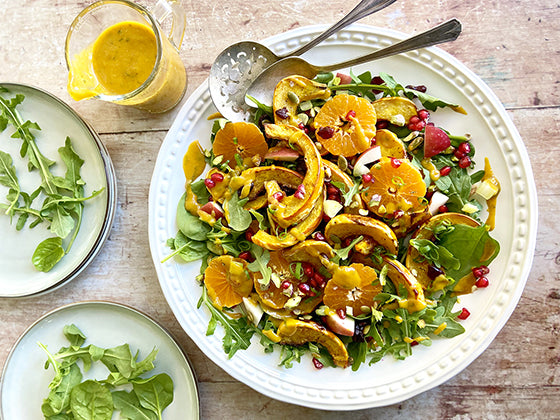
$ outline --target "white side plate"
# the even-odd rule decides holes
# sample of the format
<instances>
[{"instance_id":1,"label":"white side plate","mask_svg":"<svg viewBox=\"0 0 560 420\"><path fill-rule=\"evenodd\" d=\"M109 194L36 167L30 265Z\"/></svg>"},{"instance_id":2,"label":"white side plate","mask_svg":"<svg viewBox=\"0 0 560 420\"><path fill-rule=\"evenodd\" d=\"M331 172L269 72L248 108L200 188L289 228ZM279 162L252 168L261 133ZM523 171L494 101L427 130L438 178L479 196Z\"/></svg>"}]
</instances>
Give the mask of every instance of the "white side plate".
<instances>
[{"instance_id":1,"label":"white side plate","mask_svg":"<svg viewBox=\"0 0 560 420\"><path fill-rule=\"evenodd\" d=\"M70 137L74 150L85 161L80 174L85 182L85 195L88 196L94 191L105 188L100 195L86 202L80 230L71 250L52 270L46 273L38 272L32 264L32 256L35 249L42 240L54 236L46 228L43 223L30 230L30 220L20 232L15 229L17 215L11 223L9 216L0 213L0 297L18 297L32 295L51 290L73 279L90 263L101 248L111 228L116 205L116 180L112 163L106 149L93 129L62 101L46 92L29 86L6 83L0 83L4 87L10 91L2 96L9 99L17 94L25 95L24 101L17 108L24 121L29 120L37 123L41 127L40 131L32 130L39 148L42 154L58 163L50 168L57 175L64 176L65 168L58 153L58 148L63 147L66 137ZM21 159L19 153L22 141L10 137L15 130L9 125L0 135L0 150L9 153L12 157L22 190L30 193L40 185L40 177L37 171L27 172L27 158ZM5 203L8 189L0 184L0 201ZM42 198L38 197L33 205L39 208Z\"/></svg>"},{"instance_id":2,"label":"white side plate","mask_svg":"<svg viewBox=\"0 0 560 420\"><path fill-rule=\"evenodd\" d=\"M154 364L156 368L144 376L166 372L174 381L174 401L165 409L163 419L170 420L199 419L200 413L197 382L187 357L171 336L161 327L151 319L139 312L123 305L106 302L82 302L59 308L45 315L35 323L21 336L9 355L5 365L0 386L1 395L0 404L0 417L7 419L42 419L41 405L49 390L48 386L54 375L52 367L45 371L46 353L38 346L38 342L43 343L53 354L68 343L62 332L65 325L74 323L87 337L85 345L92 344L105 348L109 348L128 343L133 354L138 350L140 359L146 357L155 346L159 350ZM103 379L107 376L108 372L104 366L94 366L88 373L84 373L84 380L92 378Z\"/></svg>"}]
</instances>

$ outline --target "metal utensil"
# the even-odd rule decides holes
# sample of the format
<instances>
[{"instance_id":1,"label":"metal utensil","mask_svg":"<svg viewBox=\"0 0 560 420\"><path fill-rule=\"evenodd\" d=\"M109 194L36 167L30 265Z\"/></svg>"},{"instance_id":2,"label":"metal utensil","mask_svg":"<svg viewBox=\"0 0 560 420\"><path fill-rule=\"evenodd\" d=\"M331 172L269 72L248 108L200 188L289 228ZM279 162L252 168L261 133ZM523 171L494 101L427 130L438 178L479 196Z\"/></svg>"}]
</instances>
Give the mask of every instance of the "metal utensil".
<instances>
[{"instance_id":1,"label":"metal utensil","mask_svg":"<svg viewBox=\"0 0 560 420\"><path fill-rule=\"evenodd\" d=\"M318 74L338 70L382 58L417 49L455 40L461 32L461 23L456 19L452 19L427 31L372 53L360 57L335 64L322 66L315 66L298 57L288 57L276 62L261 73L247 90L246 95L254 98L260 102L268 105L272 104L272 98L275 86L282 78L292 75L300 75L312 79ZM248 97L246 101L254 107L255 105Z\"/></svg>"},{"instance_id":2,"label":"metal utensil","mask_svg":"<svg viewBox=\"0 0 560 420\"><path fill-rule=\"evenodd\" d=\"M294 56L301 55L333 34L352 23L388 6L397 0L363 0L338 22L297 50L282 56L278 56L265 46L257 42L249 41L238 42L228 47L218 55L211 68L209 78L209 88L212 100L218 111L226 118L232 121L244 121L248 115L250 108L245 102L245 93L251 84L261 72L272 64L289 55Z\"/></svg>"}]
</instances>

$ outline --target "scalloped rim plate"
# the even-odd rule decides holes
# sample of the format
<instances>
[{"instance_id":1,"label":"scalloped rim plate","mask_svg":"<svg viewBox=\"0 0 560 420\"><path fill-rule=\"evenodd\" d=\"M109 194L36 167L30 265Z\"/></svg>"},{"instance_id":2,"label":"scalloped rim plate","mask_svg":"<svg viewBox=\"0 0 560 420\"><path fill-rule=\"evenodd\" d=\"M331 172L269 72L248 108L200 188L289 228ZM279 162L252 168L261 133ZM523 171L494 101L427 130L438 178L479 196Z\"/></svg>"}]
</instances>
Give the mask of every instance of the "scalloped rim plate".
<instances>
[{"instance_id":1,"label":"scalloped rim plate","mask_svg":"<svg viewBox=\"0 0 560 420\"><path fill-rule=\"evenodd\" d=\"M466 117L447 109L432 113L432 121L456 134L470 133L477 148L476 160L480 169L485 156L489 157L502 186L498 207L499 220L493 235L501 244L500 256L493 262L489 288L461 298L461 305L469 309L471 316L463 322L467 333L452 339L435 339L431 347L415 346L412 356L401 362L388 357L371 366L362 366L356 373L349 369L314 369L308 358L290 369L278 367L279 353L265 354L255 338L252 346L228 360L222 348L220 327L214 336L205 336L210 313L196 307L201 291L195 279L201 265L169 261L163 265L159 262L170 252L165 241L176 234L175 212L177 202L185 189L182 174L182 157L191 141L200 140L204 148L209 146L211 123L205 118L215 111L206 84L201 85L183 106L162 145L156 163L150 188L149 203L149 234L151 251L160 283L166 299L183 328L206 355L233 377L267 396L290 403L327 410L353 410L394 404L437 386L457 374L483 352L507 321L520 297L531 267L537 233L537 206L536 191L529 159L523 142L501 103L484 82L452 56L437 48L433 47L358 66L352 70L356 74L369 69L374 75L381 71L391 74L402 84L427 85L431 94L460 104L469 112ZM356 24L340 32L306 54L313 63L320 64L351 58L383 47L405 38L402 33L374 27ZM298 29L269 38L264 42L278 55L296 48L323 30L325 26L312 26Z\"/></svg>"},{"instance_id":2,"label":"scalloped rim plate","mask_svg":"<svg viewBox=\"0 0 560 420\"><path fill-rule=\"evenodd\" d=\"M121 304L102 301L84 301L57 308L44 315L30 326L20 337L13 347L6 361L0 383L0 417L7 419L42 419L41 406L49 391L48 385L54 376L52 368L44 369L46 355L36 342L44 343L52 353L69 344L62 332L65 325L73 323L87 336L86 345L93 344L106 348L128 343L133 353L139 350L139 360L145 357L155 346L159 350L154 363L155 367L146 377L152 374L167 373L172 377L174 384L174 401L165 409L163 417L168 420L199 419L200 415L199 397L196 377L187 356L171 335L151 318L135 309ZM106 378L108 371L104 366L94 365L90 371L84 372L84 379L97 378Z\"/></svg>"},{"instance_id":3,"label":"scalloped rim plate","mask_svg":"<svg viewBox=\"0 0 560 420\"><path fill-rule=\"evenodd\" d=\"M73 149L85 161L80 174L85 182L85 192L86 196L99 189L106 188L101 194L86 203L80 230L71 250L52 270L46 273L37 271L32 264L31 258L38 243L52 235L42 223L31 230L28 223L20 232L15 229L16 220L11 224L8 216L0 215L0 247L3 251L0 255L0 297L20 297L36 295L52 291L75 278L91 263L102 247L110 231L116 208L117 186L113 165L107 150L92 127L64 102L46 91L26 85L9 83L0 83L10 91L6 97L12 97L16 94L25 94L25 100L17 107L24 121L30 120L38 123L42 130L33 132L39 148L43 154L59 163L61 161L57 149L63 146L66 136L71 137ZM10 126L0 134L0 150L7 152L12 156L22 189L26 191L33 191L41 182L37 171L27 172L26 161L19 158L20 140L9 138L14 129ZM56 164L50 168L57 175L64 176L63 165ZM5 203L7 188L0 185L0 199ZM42 198L38 197L36 204Z\"/></svg>"}]
</instances>

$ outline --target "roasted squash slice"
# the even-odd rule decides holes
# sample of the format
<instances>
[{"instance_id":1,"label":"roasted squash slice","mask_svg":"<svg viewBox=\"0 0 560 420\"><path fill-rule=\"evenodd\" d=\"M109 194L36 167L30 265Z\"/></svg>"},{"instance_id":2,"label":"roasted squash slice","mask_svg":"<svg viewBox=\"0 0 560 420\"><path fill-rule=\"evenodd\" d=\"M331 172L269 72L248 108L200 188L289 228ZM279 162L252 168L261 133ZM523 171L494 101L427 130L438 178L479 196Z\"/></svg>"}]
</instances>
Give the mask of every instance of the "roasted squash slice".
<instances>
[{"instance_id":1,"label":"roasted squash slice","mask_svg":"<svg viewBox=\"0 0 560 420\"><path fill-rule=\"evenodd\" d=\"M331 219L327 224L325 228L325 236L330 244L334 244L336 240L341 241L348 237L355 237L359 236L370 237L377 243L382 246L390 253L396 255L398 250L398 245L397 238L389 226L382 222L366 216L346 214L340 214Z\"/></svg>"},{"instance_id":2,"label":"roasted squash slice","mask_svg":"<svg viewBox=\"0 0 560 420\"><path fill-rule=\"evenodd\" d=\"M283 321L278 328L277 334L280 339L280 343L292 345L302 345L309 342L313 342L318 343L325 347L332 357L334 362L337 366L345 368L349 365L349 355L342 341L334 334L318 324L312 321L302 321L292 318Z\"/></svg>"}]
</instances>

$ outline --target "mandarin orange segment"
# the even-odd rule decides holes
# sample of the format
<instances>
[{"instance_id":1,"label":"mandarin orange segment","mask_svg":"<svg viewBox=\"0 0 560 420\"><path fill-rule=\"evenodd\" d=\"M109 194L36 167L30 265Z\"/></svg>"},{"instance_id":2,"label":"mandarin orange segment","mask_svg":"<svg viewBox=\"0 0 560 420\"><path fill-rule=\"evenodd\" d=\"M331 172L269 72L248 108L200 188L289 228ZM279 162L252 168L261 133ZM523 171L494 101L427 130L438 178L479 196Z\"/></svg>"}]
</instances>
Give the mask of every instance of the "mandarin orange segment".
<instances>
[{"instance_id":1,"label":"mandarin orange segment","mask_svg":"<svg viewBox=\"0 0 560 420\"><path fill-rule=\"evenodd\" d=\"M352 307L353 315L357 316L372 310L365 308L370 308L375 306L374 298L381 292L382 286L377 279L376 271L372 268L359 263L354 263L349 266L342 266L335 269L333 276L328 282L325 288L323 300L325 305L334 310L342 309L346 310L347 307Z\"/></svg>"},{"instance_id":2,"label":"mandarin orange segment","mask_svg":"<svg viewBox=\"0 0 560 420\"><path fill-rule=\"evenodd\" d=\"M213 150L215 157L223 156L223 162L228 161L230 167L234 168L237 165L236 156L238 154L242 161L253 160L261 161L268 150L268 146L262 133L256 125L244 122L228 122L224 127L217 132L213 144Z\"/></svg>"},{"instance_id":3,"label":"mandarin orange segment","mask_svg":"<svg viewBox=\"0 0 560 420\"><path fill-rule=\"evenodd\" d=\"M379 162L373 165L369 173L371 176L371 180L363 182L363 188L362 197L369 209L380 217L389 218L399 217L400 215L420 211L426 206L426 201L424 197L426 193L426 186L420 172L406 159L399 159L382 157Z\"/></svg>"},{"instance_id":4,"label":"mandarin orange segment","mask_svg":"<svg viewBox=\"0 0 560 420\"><path fill-rule=\"evenodd\" d=\"M253 281L247 269L247 262L241 259L235 258L229 255L224 255L212 259L205 271L204 276L204 283L208 291L208 294L215 306L219 308L226 307L231 308L241 303L243 297L247 297L251 293L253 286Z\"/></svg>"},{"instance_id":5,"label":"mandarin orange segment","mask_svg":"<svg viewBox=\"0 0 560 420\"><path fill-rule=\"evenodd\" d=\"M280 288L271 281L266 289L262 289L258 279L263 278L258 273L254 279L254 285L255 289L263 303L269 307L276 310L288 309L290 311L295 311L299 314L307 314L314 310L317 305L322 301L322 293L318 292L315 296L302 298L301 301L292 307L287 307L289 299L294 296L293 292L297 292L299 285L307 280L303 277L300 279L296 278L292 271L293 269L290 262L285 259L281 251L270 252L270 259L268 265L274 274L278 276L280 280ZM283 288L282 285L285 281L291 285L289 288Z\"/></svg>"},{"instance_id":6,"label":"mandarin orange segment","mask_svg":"<svg viewBox=\"0 0 560 420\"><path fill-rule=\"evenodd\" d=\"M371 139L375 136L377 119L375 109L370 102L366 99L346 94L340 94L325 103L315 118L316 138L326 150L332 154L348 157L364 151L371 146Z\"/></svg>"}]
</instances>

